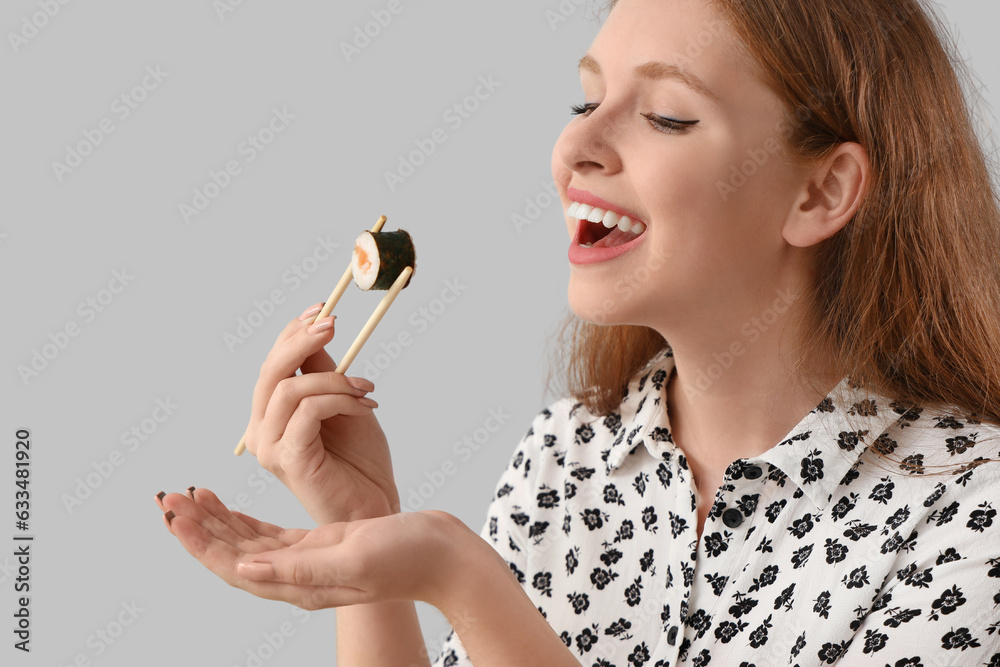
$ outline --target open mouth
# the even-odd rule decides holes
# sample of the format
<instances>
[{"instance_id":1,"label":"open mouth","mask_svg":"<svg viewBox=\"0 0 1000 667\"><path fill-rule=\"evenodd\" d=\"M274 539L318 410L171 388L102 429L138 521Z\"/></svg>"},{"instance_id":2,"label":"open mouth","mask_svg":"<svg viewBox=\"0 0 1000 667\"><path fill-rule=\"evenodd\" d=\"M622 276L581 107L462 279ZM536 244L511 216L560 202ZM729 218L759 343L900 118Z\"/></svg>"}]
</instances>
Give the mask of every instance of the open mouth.
<instances>
[{"instance_id":1,"label":"open mouth","mask_svg":"<svg viewBox=\"0 0 1000 667\"><path fill-rule=\"evenodd\" d=\"M647 226L641 222L634 222L627 216L622 216L615 212L576 202L572 202L566 212L568 216L577 218L579 222L578 235L578 242L581 247L590 248L614 247L624 245L634 240L643 234Z\"/></svg>"}]
</instances>

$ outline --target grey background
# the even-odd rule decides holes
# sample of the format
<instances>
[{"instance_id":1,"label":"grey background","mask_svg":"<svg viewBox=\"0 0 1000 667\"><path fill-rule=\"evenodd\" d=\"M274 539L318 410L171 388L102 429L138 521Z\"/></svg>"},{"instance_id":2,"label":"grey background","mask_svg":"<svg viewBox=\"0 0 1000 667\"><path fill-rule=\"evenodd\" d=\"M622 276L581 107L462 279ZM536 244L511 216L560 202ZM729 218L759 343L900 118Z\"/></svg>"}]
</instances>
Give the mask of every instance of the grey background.
<instances>
[{"instance_id":1,"label":"grey background","mask_svg":"<svg viewBox=\"0 0 1000 667\"><path fill-rule=\"evenodd\" d=\"M212 488L227 504L246 493L245 512L288 527L313 525L280 482L265 483L254 457L231 454L244 429L259 367L281 329L308 305L325 299L347 265L354 237L385 213L388 229L405 228L414 236L418 258L413 284L401 294L349 372L373 378L404 504L449 510L478 531L497 478L533 416L554 397L544 391L549 339L566 309L567 239L558 203L545 197L552 145L581 97L575 65L599 29L592 7L563 0L567 20L551 25L558 2L400 2L401 10L349 63L341 49L388 1L339 4L246 0L221 16L211 1L160 3L105 0L65 4L25 45L0 45L0 78L4 85L0 262L4 313L0 416L0 600L3 664L68 665L81 654L95 665L247 665L286 620L294 631L263 665L333 664L334 611L316 612L304 621L288 604L264 601L227 586L188 555L163 527L152 495L193 485ZM32 654L13 650L13 453L16 428L32 431ZM937 5L978 78L984 142L991 142L1000 87L995 34L998 7L982 0L952 0ZM338 333L327 349L337 359L381 298L352 288L336 308ZM178 209L232 159L243 168L205 210L186 223ZM448 138L392 192L383 175L440 127ZM51 166L108 117L115 129L60 182ZM239 151L240 143L266 126L276 107L295 117L251 163ZM242 344L229 347L223 337L277 289L282 300ZM80 329L36 377L23 381L17 370L74 322ZM510 417L471 458L458 455L453 444L483 426L492 408ZM122 444L122 434L151 417L159 398L178 408L135 448ZM19 31L45 0L8 0L0 12L4 35ZM113 101L139 85L148 66L167 75L124 119ZM476 91L481 76L501 84L456 128L444 113ZM65 500L118 449L121 463L79 504L68 509ZM141 608L134 622L108 646L94 634L117 619L123 603ZM78 304L103 296L116 270L133 277L92 319ZM419 606L432 653L447 626L434 608ZM393 358L378 355L404 332L412 341ZM449 280L462 286L452 304L438 301ZM437 487L430 483L448 461L459 470ZM311 263L321 238L340 247ZM287 278L297 265L313 271L297 284ZM536 218L519 230L511 220L514 214Z\"/></svg>"}]
</instances>

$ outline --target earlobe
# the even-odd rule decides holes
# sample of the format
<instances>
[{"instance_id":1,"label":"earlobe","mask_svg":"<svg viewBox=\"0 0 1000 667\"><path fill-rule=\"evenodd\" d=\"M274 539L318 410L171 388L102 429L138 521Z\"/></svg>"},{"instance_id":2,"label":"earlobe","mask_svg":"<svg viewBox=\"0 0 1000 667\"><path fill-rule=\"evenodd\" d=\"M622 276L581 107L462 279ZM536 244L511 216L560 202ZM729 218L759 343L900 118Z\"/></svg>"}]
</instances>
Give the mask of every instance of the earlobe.
<instances>
[{"instance_id":1,"label":"earlobe","mask_svg":"<svg viewBox=\"0 0 1000 667\"><path fill-rule=\"evenodd\" d=\"M867 189L869 170L867 154L864 148L856 142L843 142L815 168L809 171L803 181L799 199L792 208L782 232L784 240L795 247L810 247L834 235L851 221L860 207Z\"/></svg>"}]
</instances>

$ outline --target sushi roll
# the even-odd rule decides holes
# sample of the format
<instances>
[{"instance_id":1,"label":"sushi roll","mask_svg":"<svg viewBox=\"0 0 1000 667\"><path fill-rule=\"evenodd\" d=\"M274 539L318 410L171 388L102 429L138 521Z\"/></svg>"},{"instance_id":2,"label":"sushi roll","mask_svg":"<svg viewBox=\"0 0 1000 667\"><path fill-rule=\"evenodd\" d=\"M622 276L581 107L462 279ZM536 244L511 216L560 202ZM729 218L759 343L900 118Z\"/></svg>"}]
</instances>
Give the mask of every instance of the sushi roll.
<instances>
[{"instance_id":1,"label":"sushi roll","mask_svg":"<svg viewBox=\"0 0 1000 667\"><path fill-rule=\"evenodd\" d=\"M404 229L392 232L363 232L356 240L351 266L354 282L363 290L388 290L406 266L415 267L415 250L410 236ZM412 277L412 273L403 287L407 287Z\"/></svg>"}]
</instances>

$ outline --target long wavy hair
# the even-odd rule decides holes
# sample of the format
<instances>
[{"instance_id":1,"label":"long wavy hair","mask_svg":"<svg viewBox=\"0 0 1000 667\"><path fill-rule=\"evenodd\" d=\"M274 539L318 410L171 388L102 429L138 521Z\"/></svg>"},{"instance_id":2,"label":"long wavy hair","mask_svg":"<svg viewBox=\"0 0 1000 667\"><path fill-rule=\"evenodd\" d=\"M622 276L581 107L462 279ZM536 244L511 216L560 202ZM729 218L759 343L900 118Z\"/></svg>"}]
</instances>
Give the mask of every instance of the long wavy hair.
<instances>
[{"instance_id":1,"label":"long wavy hair","mask_svg":"<svg viewBox=\"0 0 1000 667\"><path fill-rule=\"evenodd\" d=\"M989 156L980 144L960 74L972 92L968 74L941 20L917 0L707 0L735 35L740 48L765 84L782 100L787 116L782 156L795 165L814 165L842 142L857 142L866 149L870 163L870 182L863 201L852 222L816 247L811 266L812 289L803 295L806 332L796 368L835 368L850 376L851 384L914 406L945 405L962 409L970 420L1000 424L1000 208L991 180ZM597 326L569 313L556 337L564 392L575 397L595 416L616 411L629 379L668 344L655 330L640 326Z\"/></svg>"}]
</instances>

